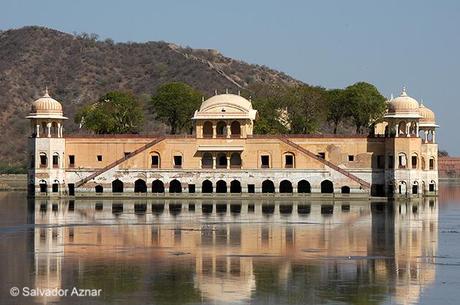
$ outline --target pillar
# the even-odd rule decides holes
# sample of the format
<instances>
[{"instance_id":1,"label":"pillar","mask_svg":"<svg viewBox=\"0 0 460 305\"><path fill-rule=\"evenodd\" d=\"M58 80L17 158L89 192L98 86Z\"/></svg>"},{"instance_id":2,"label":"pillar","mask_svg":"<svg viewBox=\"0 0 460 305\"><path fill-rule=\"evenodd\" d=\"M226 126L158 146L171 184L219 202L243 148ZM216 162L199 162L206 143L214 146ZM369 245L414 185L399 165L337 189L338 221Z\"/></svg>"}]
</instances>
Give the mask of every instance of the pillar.
<instances>
[{"instance_id":1,"label":"pillar","mask_svg":"<svg viewBox=\"0 0 460 305\"><path fill-rule=\"evenodd\" d=\"M227 133L226 137L229 138L231 137L231 126L227 123L226 127L227 131Z\"/></svg>"},{"instance_id":2,"label":"pillar","mask_svg":"<svg viewBox=\"0 0 460 305\"><path fill-rule=\"evenodd\" d=\"M227 157L227 169L230 169L230 156L227 155L226 159Z\"/></svg>"},{"instance_id":3,"label":"pillar","mask_svg":"<svg viewBox=\"0 0 460 305\"><path fill-rule=\"evenodd\" d=\"M419 137L419 123L416 123L416 136Z\"/></svg>"},{"instance_id":4,"label":"pillar","mask_svg":"<svg viewBox=\"0 0 460 305\"><path fill-rule=\"evenodd\" d=\"M48 138L51 137L51 123L47 123L47 136Z\"/></svg>"},{"instance_id":5,"label":"pillar","mask_svg":"<svg viewBox=\"0 0 460 305\"><path fill-rule=\"evenodd\" d=\"M57 137L60 138L62 137L61 130L61 123L57 123L58 125L57 133Z\"/></svg>"},{"instance_id":6,"label":"pillar","mask_svg":"<svg viewBox=\"0 0 460 305\"><path fill-rule=\"evenodd\" d=\"M217 133L216 129L217 129L216 123L215 125L214 122L212 127L213 131L212 138L216 138Z\"/></svg>"},{"instance_id":7,"label":"pillar","mask_svg":"<svg viewBox=\"0 0 460 305\"><path fill-rule=\"evenodd\" d=\"M213 158L213 162L212 167L214 169L216 169L216 156L211 157Z\"/></svg>"},{"instance_id":8,"label":"pillar","mask_svg":"<svg viewBox=\"0 0 460 305\"><path fill-rule=\"evenodd\" d=\"M40 126L38 123L36 126L36 136L37 138L40 137Z\"/></svg>"},{"instance_id":9,"label":"pillar","mask_svg":"<svg viewBox=\"0 0 460 305\"><path fill-rule=\"evenodd\" d=\"M426 130L424 130L425 142L426 144L428 141L428 131Z\"/></svg>"},{"instance_id":10,"label":"pillar","mask_svg":"<svg viewBox=\"0 0 460 305\"><path fill-rule=\"evenodd\" d=\"M435 143L436 143L435 138L436 133L435 130L432 130L432 142Z\"/></svg>"}]
</instances>

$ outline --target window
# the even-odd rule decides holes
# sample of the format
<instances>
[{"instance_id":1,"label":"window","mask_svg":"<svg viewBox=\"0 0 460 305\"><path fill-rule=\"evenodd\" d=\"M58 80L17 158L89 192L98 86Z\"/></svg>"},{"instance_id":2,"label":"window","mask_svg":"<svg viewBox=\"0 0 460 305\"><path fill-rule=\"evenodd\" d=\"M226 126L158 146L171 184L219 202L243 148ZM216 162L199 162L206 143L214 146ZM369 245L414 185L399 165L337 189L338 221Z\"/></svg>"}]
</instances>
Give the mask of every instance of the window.
<instances>
[{"instance_id":1,"label":"window","mask_svg":"<svg viewBox=\"0 0 460 305\"><path fill-rule=\"evenodd\" d=\"M389 156L388 159L388 168L390 169L394 168L394 156Z\"/></svg>"},{"instance_id":2,"label":"window","mask_svg":"<svg viewBox=\"0 0 460 305\"><path fill-rule=\"evenodd\" d=\"M129 156L131 152L124 152L124 156L125 158Z\"/></svg>"},{"instance_id":3,"label":"window","mask_svg":"<svg viewBox=\"0 0 460 305\"><path fill-rule=\"evenodd\" d=\"M348 155L348 161L352 162L353 160L354 162L355 157L354 159L354 155Z\"/></svg>"},{"instance_id":4,"label":"window","mask_svg":"<svg viewBox=\"0 0 460 305\"><path fill-rule=\"evenodd\" d=\"M269 158L270 159L268 155L262 155L261 158L261 167L263 168L267 168L271 167L269 165L270 160L269 162Z\"/></svg>"},{"instance_id":5,"label":"window","mask_svg":"<svg viewBox=\"0 0 460 305\"><path fill-rule=\"evenodd\" d=\"M434 169L434 158L430 158L429 163L429 169L432 170Z\"/></svg>"},{"instance_id":6,"label":"window","mask_svg":"<svg viewBox=\"0 0 460 305\"><path fill-rule=\"evenodd\" d=\"M398 156L399 166L400 169L402 169L406 168L407 161L406 159L406 155L404 153L400 153Z\"/></svg>"},{"instance_id":7,"label":"window","mask_svg":"<svg viewBox=\"0 0 460 305\"><path fill-rule=\"evenodd\" d=\"M44 153L40 153L40 167L42 168L46 168L47 166L47 155Z\"/></svg>"},{"instance_id":8,"label":"window","mask_svg":"<svg viewBox=\"0 0 460 305\"><path fill-rule=\"evenodd\" d=\"M318 155L319 158L324 159L325 159L325 152L319 152Z\"/></svg>"},{"instance_id":9,"label":"window","mask_svg":"<svg viewBox=\"0 0 460 305\"><path fill-rule=\"evenodd\" d=\"M195 193L195 184L188 184L188 187L189 193Z\"/></svg>"},{"instance_id":10,"label":"window","mask_svg":"<svg viewBox=\"0 0 460 305\"><path fill-rule=\"evenodd\" d=\"M255 185L253 184L248 184L248 193L255 193Z\"/></svg>"},{"instance_id":11,"label":"window","mask_svg":"<svg viewBox=\"0 0 460 305\"><path fill-rule=\"evenodd\" d=\"M294 157L295 156L287 154L289 155L285 155L285 168L293 168L294 166Z\"/></svg>"},{"instance_id":12,"label":"window","mask_svg":"<svg viewBox=\"0 0 460 305\"><path fill-rule=\"evenodd\" d=\"M151 167L154 168L159 168L159 157L158 155L154 155L152 156L151 157Z\"/></svg>"},{"instance_id":13,"label":"window","mask_svg":"<svg viewBox=\"0 0 460 305\"><path fill-rule=\"evenodd\" d=\"M75 167L75 156L73 155L69 155L69 167Z\"/></svg>"},{"instance_id":14,"label":"window","mask_svg":"<svg viewBox=\"0 0 460 305\"><path fill-rule=\"evenodd\" d=\"M101 162L103 160L102 155L97 155L97 161Z\"/></svg>"},{"instance_id":15,"label":"window","mask_svg":"<svg viewBox=\"0 0 460 305\"><path fill-rule=\"evenodd\" d=\"M55 153L53 156L52 160L53 164L53 168L58 168L59 166L59 155Z\"/></svg>"},{"instance_id":16,"label":"window","mask_svg":"<svg viewBox=\"0 0 460 305\"><path fill-rule=\"evenodd\" d=\"M182 156L174 156L174 168L182 168Z\"/></svg>"},{"instance_id":17,"label":"window","mask_svg":"<svg viewBox=\"0 0 460 305\"><path fill-rule=\"evenodd\" d=\"M383 169L385 165L384 162L384 156L382 155L378 155L377 158L377 168L379 169Z\"/></svg>"},{"instance_id":18,"label":"window","mask_svg":"<svg viewBox=\"0 0 460 305\"><path fill-rule=\"evenodd\" d=\"M416 169L417 167L417 159L418 159L416 155L412 156L411 159L412 169Z\"/></svg>"}]
</instances>

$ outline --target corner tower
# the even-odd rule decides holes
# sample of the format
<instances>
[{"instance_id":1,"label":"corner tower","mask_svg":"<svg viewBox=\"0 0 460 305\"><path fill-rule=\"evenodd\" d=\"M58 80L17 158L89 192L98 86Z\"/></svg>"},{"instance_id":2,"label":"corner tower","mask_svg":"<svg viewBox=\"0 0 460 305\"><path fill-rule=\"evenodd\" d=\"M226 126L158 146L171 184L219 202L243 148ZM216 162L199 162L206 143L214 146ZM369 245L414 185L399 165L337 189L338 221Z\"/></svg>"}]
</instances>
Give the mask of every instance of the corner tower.
<instances>
[{"instance_id":1,"label":"corner tower","mask_svg":"<svg viewBox=\"0 0 460 305\"><path fill-rule=\"evenodd\" d=\"M28 142L28 153L29 157L28 174L28 193L33 196L36 192L40 192L42 195L49 194L59 195L63 191L65 183L64 155L65 151L65 140L63 137L63 123L67 118L63 116L63 111L61 103L50 97L47 88L44 95L32 103L31 112L26 118L30 120L30 136Z\"/></svg>"}]
</instances>

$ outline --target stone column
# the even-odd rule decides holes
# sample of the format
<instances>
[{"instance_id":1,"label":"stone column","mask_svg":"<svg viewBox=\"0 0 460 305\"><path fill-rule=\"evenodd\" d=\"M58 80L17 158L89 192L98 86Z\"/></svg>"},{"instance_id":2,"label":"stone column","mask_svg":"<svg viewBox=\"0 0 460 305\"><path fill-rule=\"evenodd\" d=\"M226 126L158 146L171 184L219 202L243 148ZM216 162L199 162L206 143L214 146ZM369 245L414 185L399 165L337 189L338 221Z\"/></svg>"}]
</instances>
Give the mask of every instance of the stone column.
<instances>
[{"instance_id":1,"label":"stone column","mask_svg":"<svg viewBox=\"0 0 460 305\"><path fill-rule=\"evenodd\" d=\"M432 132L432 142L435 143L436 143L435 138L436 133L434 129Z\"/></svg>"},{"instance_id":2,"label":"stone column","mask_svg":"<svg viewBox=\"0 0 460 305\"><path fill-rule=\"evenodd\" d=\"M50 138L51 136L51 123L47 123L47 137Z\"/></svg>"},{"instance_id":3,"label":"stone column","mask_svg":"<svg viewBox=\"0 0 460 305\"><path fill-rule=\"evenodd\" d=\"M428 132L426 129L424 132L425 139L425 143L429 142L428 141Z\"/></svg>"},{"instance_id":4,"label":"stone column","mask_svg":"<svg viewBox=\"0 0 460 305\"><path fill-rule=\"evenodd\" d=\"M38 123L36 126L36 137L39 138L40 136L40 126Z\"/></svg>"},{"instance_id":5,"label":"stone column","mask_svg":"<svg viewBox=\"0 0 460 305\"><path fill-rule=\"evenodd\" d=\"M62 136L61 129L61 123L58 123L57 136L59 138L63 137Z\"/></svg>"},{"instance_id":6,"label":"stone column","mask_svg":"<svg viewBox=\"0 0 460 305\"><path fill-rule=\"evenodd\" d=\"M410 123L406 123L406 129L405 127L406 133L406 137L410 137Z\"/></svg>"},{"instance_id":7,"label":"stone column","mask_svg":"<svg viewBox=\"0 0 460 305\"><path fill-rule=\"evenodd\" d=\"M419 125L420 124L416 123L416 136L419 137Z\"/></svg>"},{"instance_id":8,"label":"stone column","mask_svg":"<svg viewBox=\"0 0 460 305\"><path fill-rule=\"evenodd\" d=\"M395 137L399 137L399 125L398 124L394 126L394 128L396 132L395 133Z\"/></svg>"},{"instance_id":9,"label":"stone column","mask_svg":"<svg viewBox=\"0 0 460 305\"><path fill-rule=\"evenodd\" d=\"M229 138L231 137L231 126L227 124L226 129L227 127L227 133L226 137Z\"/></svg>"},{"instance_id":10,"label":"stone column","mask_svg":"<svg viewBox=\"0 0 460 305\"><path fill-rule=\"evenodd\" d=\"M216 169L216 156L211 157L213 158L213 162L212 167L214 169Z\"/></svg>"},{"instance_id":11,"label":"stone column","mask_svg":"<svg viewBox=\"0 0 460 305\"><path fill-rule=\"evenodd\" d=\"M212 130L213 128L213 131L212 138L216 138L217 134L217 130L216 132L217 127L216 124L213 123Z\"/></svg>"},{"instance_id":12,"label":"stone column","mask_svg":"<svg viewBox=\"0 0 460 305\"><path fill-rule=\"evenodd\" d=\"M227 169L230 169L230 156L227 155Z\"/></svg>"}]
</instances>

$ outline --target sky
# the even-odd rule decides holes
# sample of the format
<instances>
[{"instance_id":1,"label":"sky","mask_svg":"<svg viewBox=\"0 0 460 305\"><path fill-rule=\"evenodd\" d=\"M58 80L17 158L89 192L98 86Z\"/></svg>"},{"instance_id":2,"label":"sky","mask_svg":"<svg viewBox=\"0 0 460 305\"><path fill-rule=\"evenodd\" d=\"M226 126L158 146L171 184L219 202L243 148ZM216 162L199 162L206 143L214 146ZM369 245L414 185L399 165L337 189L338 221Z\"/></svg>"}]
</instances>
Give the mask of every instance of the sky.
<instances>
[{"instance_id":1,"label":"sky","mask_svg":"<svg viewBox=\"0 0 460 305\"><path fill-rule=\"evenodd\" d=\"M217 49L224 55L251 63L264 65L284 72L304 82L329 88L342 88L359 81L365 81L374 84L384 96L399 95L403 84L407 87L408 94L424 104L435 112L440 128L437 133L439 148L447 150L452 155L460 155L460 134L457 130L460 107L460 30L460 0L427 1L423 0L350 0L284 1L260 0L170 0L166 1L144 0L75 0L71 1L61 0L0 0L0 29L4 30L31 25L40 25L70 33L77 32L97 33L102 39L111 38L118 42L132 41L137 42L161 40L195 48Z\"/></svg>"}]
</instances>

